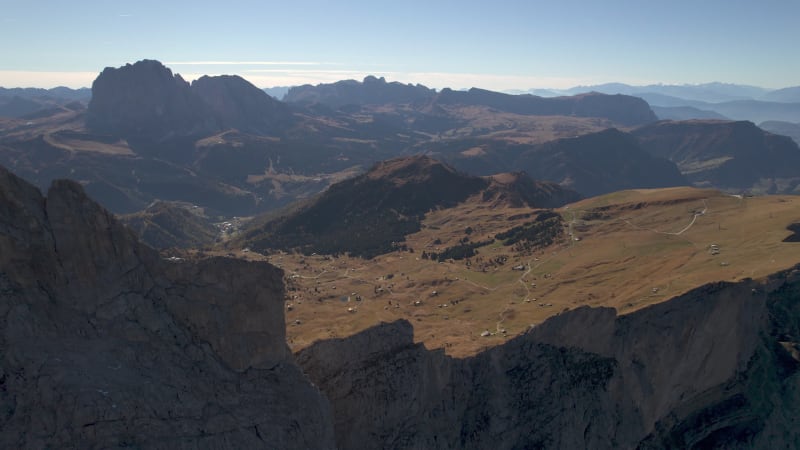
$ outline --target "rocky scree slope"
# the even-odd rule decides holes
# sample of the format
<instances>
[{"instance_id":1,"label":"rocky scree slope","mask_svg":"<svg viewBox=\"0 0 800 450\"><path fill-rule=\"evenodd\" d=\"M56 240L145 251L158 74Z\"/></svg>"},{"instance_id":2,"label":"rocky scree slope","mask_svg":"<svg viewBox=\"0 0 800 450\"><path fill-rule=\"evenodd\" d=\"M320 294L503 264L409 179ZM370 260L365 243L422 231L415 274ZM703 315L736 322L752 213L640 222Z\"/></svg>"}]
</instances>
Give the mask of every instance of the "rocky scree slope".
<instances>
[{"instance_id":1,"label":"rocky scree slope","mask_svg":"<svg viewBox=\"0 0 800 450\"><path fill-rule=\"evenodd\" d=\"M0 448L84 447L201 448L332 448L334 444L328 403L300 372L285 344L282 272L271 266L221 258L198 261L163 261L154 250L141 244L112 215L87 198L77 182L55 181L45 199L37 189L0 167Z\"/></svg>"},{"instance_id":2,"label":"rocky scree slope","mask_svg":"<svg viewBox=\"0 0 800 450\"><path fill-rule=\"evenodd\" d=\"M555 317L507 343L466 359L456 359L414 343L412 326L406 321L383 324L348 338L320 342L298 353L298 362L332 402L338 448L493 448L502 449L525 448L725 448L799 448L800 440L797 424L800 414L800 269L796 268L760 282L746 281L706 285L673 300L620 317L612 309L583 307Z\"/></svg>"}]
</instances>

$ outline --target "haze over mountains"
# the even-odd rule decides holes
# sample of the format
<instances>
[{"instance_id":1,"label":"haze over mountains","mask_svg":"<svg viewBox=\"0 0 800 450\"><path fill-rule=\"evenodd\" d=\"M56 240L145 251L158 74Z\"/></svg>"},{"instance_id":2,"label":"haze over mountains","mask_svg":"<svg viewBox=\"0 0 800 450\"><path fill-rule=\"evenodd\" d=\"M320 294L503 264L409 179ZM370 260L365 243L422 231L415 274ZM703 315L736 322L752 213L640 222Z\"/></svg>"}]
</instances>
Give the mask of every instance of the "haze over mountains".
<instances>
[{"instance_id":1,"label":"haze over mountains","mask_svg":"<svg viewBox=\"0 0 800 450\"><path fill-rule=\"evenodd\" d=\"M584 92L600 92L608 94L624 94L639 97L647 101L660 118L677 120L698 119L719 119L746 120L759 124L766 121L782 121L794 123L800 122L800 87L793 87L771 90L753 86L718 83L710 83L695 85L657 85L635 86L619 83L609 83L600 85L576 87L561 91L547 91L542 94L557 95L573 95Z\"/></svg>"},{"instance_id":2,"label":"haze over mountains","mask_svg":"<svg viewBox=\"0 0 800 450\"><path fill-rule=\"evenodd\" d=\"M349 80L325 85L292 87L281 102L237 76L202 77L190 84L157 61L146 60L103 71L96 80L85 111L80 100L39 110L37 120L11 119L0 122L0 161L44 189L55 178L70 177L81 180L87 191L116 213L131 213L143 210L155 200L184 202L205 208L209 217L254 215L315 195L334 183L364 171L378 161L421 153L445 160L459 170L482 176L523 170L534 179L558 183L586 197L628 188L674 186L690 183L739 191L793 193L798 186L793 161L796 145L770 137L756 127L738 126L752 135L747 144L730 145L720 141L708 155L704 147L695 146L690 159L675 157L685 126L661 126L658 134L633 131L659 119L645 100L625 94L586 93L552 98L498 93L475 88L465 91L431 89L368 76L363 82ZM710 100L726 100L767 93L752 87L715 84L691 87L648 86L656 95L679 94ZM720 140L727 134L721 122L693 122L697 142ZM721 171L715 165L723 165L725 174L701 178L697 169ZM607 85L603 90L639 91L623 85ZM771 98L791 98L792 89L774 93ZM758 159L758 172L752 172L749 162ZM85 91L69 94L85 101ZM791 112L793 103L780 103Z\"/></svg>"}]
</instances>

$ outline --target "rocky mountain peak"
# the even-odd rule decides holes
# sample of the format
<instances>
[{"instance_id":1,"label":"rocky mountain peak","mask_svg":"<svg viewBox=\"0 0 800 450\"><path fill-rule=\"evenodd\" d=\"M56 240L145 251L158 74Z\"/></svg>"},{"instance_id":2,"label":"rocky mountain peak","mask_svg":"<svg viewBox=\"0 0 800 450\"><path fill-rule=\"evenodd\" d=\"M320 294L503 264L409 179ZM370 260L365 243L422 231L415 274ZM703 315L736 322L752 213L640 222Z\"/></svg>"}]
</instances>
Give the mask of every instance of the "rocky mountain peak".
<instances>
[{"instance_id":1,"label":"rocky mountain peak","mask_svg":"<svg viewBox=\"0 0 800 450\"><path fill-rule=\"evenodd\" d=\"M255 264L223 258L194 261L163 261L155 251L139 243L130 231L85 195L80 185L70 181L55 181L45 198L35 188L0 167L0 405L0 448L52 447L219 447L246 448L268 445L283 448L333 448L333 439L328 404L300 373L285 345L282 271L265 263Z\"/></svg>"},{"instance_id":2,"label":"rocky mountain peak","mask_svg":"<svg viewBox=\"0 0 800 450\"><path fill-rule=\"evenodd\" d=\"M94 81L92 87L92 98L89 104L87 114L87 126L95 132L123 136L162 138L177 135L187 135L203 133L213 129L213 124L207 123L206 110L199 98L192 94L189 84L178 74L173 75L172 71L156 60L143 60L117 68L107 67Z\"/></svg>"},{"instance_id":3,"label":"rocky mountain peak","mask_svg":"<svg viewBox=\"0 0 800 450\"><path fill-rule=\"evenodd\" d=\"M106 68L93 83L92 95L87 114L87 126L95 132L126 137L164 139L172 137L207 135L221 130L235 128L243 132L267 134L282 130L291 123L291 113L286 105L274 99L239 76L227 75L210 77L204 76L189 85L179 74L175 74L161 63L153 60L144 60L118 68Z\"/></svg>"},{"instance_id":4,"label":"rocky mountain peak","mask_svg":"<svg viewBox=\"0 0 800 450\"><path fill-rule=\"evenodd\" d=\"M286 104L274 99L241 77L234 75L204 76L194 81L191 86L191 90L203 101L213 115L219 127L223 129L235 128L240 131L267 134L281 130L289 124L290 112Z\"/></svg>"}]
</instances>

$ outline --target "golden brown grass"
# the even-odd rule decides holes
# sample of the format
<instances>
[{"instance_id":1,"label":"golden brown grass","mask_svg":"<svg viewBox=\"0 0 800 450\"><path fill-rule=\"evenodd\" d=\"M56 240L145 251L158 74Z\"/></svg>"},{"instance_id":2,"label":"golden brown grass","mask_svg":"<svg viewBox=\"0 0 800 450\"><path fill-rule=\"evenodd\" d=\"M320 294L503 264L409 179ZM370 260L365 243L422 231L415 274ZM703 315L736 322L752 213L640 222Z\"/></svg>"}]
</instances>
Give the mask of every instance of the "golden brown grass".
<instances>
[{"instance_id":1,"label":"golden brown grass","mask_svg":"<svg viewBox=\"0 0 800 450\"><path fill-rule=\"evenodd\" d=\"M560 312L583 305L615 307L623 314L676 296L708 282L762 277L800 262L797 244L780 242L791 233L785 227L800 220L800 198L785 196L739 198L711 190L677 188L671 189L624 191L578 202L559 210L565 221L563 241L532 254L518 253L496 241L479 249L480 254L467 265L465 260L440 263L420 258L423 251L436 251L456 244L470 226L472 241L484 240L531 218L510 218L532 210L504 208L491 209L476 201L469 201L455 208L428 213L421 231L409 237L407 243L415 252L396 252L369 260L280 254L265 258L284 269L290 289L287 301L287 336L293 351L305 347L316 340L350 335L380 322L404 318L414 323L416 340L431 348L444 348L450 355L465 356L501 342ZM504 264L480 264L500 256L509 258ZM712 254L711 244L718 246L719 254Z\"/></svg>"}]
</instances>

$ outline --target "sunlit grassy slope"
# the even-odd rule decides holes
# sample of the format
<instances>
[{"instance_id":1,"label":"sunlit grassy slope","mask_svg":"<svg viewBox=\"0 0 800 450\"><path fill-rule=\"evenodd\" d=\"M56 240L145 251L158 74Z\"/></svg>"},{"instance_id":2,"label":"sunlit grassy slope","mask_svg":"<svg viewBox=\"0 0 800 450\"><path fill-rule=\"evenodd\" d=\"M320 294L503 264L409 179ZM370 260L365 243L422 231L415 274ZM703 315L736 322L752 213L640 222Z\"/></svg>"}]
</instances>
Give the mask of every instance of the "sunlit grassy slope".
<instances>
[{"instance_id":1,"label":"sunlit grassy slope","mask_svg":"<svg viewBox=\"0 0 800 450\"><path fill-rule=\"evenodd\" d=\"M563 219L561 235L554 244L530 252L502 244L494 235L537 218L537 210L488 206L476 199L449 209L430 212L423 223L423 229L406 240L413 252L395 252L367 260L357 258L276 254L266 258L285 270L289 288L287 303L287 332L290 346L296 351L319 339L346 336L382 321L405 318L414 323L416 338L431 348L443 348L451 355L468 355L522 332L556 314L581 305L616 307L621 314L671 298L708 282L760 277L800 262L800 244L781 241L792 233L785 227L800 220L800 197L785 196L741 198L710 190L675 188L669 189L624 191L581 201L557 210ZM466 238L471 242L485 242L472 258L439 262L423 258L422 253L440 252Z\"/></svg>"}]
</instances>

